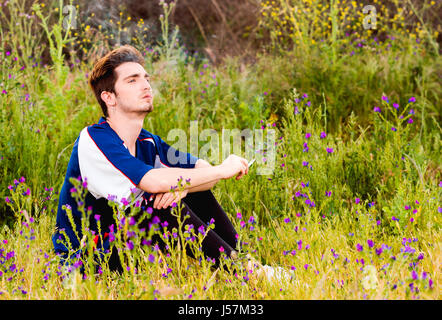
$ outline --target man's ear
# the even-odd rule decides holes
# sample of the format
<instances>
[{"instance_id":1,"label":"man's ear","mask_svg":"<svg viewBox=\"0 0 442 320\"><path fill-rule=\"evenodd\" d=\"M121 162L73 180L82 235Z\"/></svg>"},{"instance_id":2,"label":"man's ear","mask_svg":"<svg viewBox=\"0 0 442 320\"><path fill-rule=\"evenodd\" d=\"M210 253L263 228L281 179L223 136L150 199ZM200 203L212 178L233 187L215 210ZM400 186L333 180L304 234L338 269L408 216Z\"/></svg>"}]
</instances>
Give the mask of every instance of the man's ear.
<instances>
[{"instance_id":1,"label":"man's ear","mask_svg":"<svg viewBox=\"0 0 442 320\"><path fill-rule=\"evenodd\" d=\"M100 96L102 100L107 104L105 105L111 106L115 106L116 103L115 94L111 92L107 91L102 91Z\"/></svg>"}]
</instances>

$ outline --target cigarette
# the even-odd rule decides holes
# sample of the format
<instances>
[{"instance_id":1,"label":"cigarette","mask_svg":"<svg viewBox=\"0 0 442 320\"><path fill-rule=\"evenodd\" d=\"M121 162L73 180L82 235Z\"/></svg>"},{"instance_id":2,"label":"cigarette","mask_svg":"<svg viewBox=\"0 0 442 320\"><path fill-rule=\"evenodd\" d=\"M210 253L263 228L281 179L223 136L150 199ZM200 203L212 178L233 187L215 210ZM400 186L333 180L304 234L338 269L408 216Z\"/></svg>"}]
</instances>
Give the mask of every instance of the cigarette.
<instances>
[{"instance_id":1,"label":"cigarette","mask_svg":"<svg viewBox=\"0 0 442 320\"><path fill-rule=\"evenodd\" d=\"M248 167L250 168L254 163L255 162L255 158L253 159L248 163Z\"/></svg>"}]
</instances>

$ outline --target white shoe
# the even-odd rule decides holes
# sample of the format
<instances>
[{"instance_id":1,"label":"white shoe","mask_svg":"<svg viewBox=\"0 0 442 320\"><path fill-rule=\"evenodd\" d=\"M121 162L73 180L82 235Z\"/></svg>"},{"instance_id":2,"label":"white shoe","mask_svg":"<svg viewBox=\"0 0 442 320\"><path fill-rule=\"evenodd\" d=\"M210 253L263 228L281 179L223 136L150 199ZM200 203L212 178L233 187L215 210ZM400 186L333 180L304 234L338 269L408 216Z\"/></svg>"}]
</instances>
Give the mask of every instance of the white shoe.
<instances>
[{"instance_id":1,"label":"white shoe","mask_svg":"<svg viewBox=\"0 0 442 320\"><path fill-rule=\"evenodd\" d=\"M281 267L273 267L266 265L262 266L264 267L259 268L256 272L258 276L264 276L266 277L268 281L272 282L277 281L281 283L285 283L290 281L292 278L293 274L292 274Z\"/></svg>"},{"instance_id":2,"label":"white shoe","mask_svg":"<svg viewBox=\"0 0 442 320\"><path fill-rule=\"evenodd\" d=\"M247 262L247 271L252 271L252 273L256 273L257 277L265 277L268 281L272 282L276 280L282 283L284 282L286 283L290 281L294 276L294 271L288 271L281 267L272 267L268 265L262 265L258 262L252 259Z\"/></svg>"}]
</instances>

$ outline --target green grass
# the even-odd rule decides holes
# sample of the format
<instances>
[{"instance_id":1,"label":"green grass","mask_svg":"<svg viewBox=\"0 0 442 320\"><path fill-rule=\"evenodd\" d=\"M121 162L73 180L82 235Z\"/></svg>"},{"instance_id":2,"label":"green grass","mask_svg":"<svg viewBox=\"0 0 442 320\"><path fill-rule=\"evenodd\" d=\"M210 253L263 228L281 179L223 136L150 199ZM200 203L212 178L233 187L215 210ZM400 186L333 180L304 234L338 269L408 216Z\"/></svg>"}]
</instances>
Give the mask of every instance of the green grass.
<instances>
[{"instance_id":1,"label":"green grass","mask_svg":"<svg viewBox=\"0 0 442 320\"><path fill-rule=\"evenodd\" d=\"M74 62L70 69L54 49L53 65L42 66L38 57L24 55L39 50L13 51L3 39L0 43L0 81L2 90L0 104L0 199L4 199L0 205L0 299L346 299L440 299L441 220L440 103L441 89L438 77L441 71L440 55L429 53L425 44L412 43L413 39L404 36L359 48L344 46L333 55L328 44L319 42L309 47L310 56L296 49L276 55L269 53L257 55L255 63L241 66L240 59L231 58L216 67L200 56L185 54L181 46L162 50L158 57L145 49L146 69L152 75L156 110L145 119L145 129L166 138L170 129L181 128L189 134L190 122L198 119L199 132L211 127L220 134L223 128L276 130L276 165L272 176L257 175L257 167L263 164L259 154L255 168L240 181L222 180L212 191L234 223L246 245L239 256L249 253L264 264L283 267L294 272L293 280L285 283L268 282L245 270L239 270L236 275L186 257L180 248L172 248L170 256L141 245L127 251L124 238L114 241L128 257L130 270L118 275L110 272L104 263L100 273L88 272L83 279L77 269L61 268L52 250L51 236L55 225L57 198L74 142L82 128L97 121L101 113L86 79L94 61ZM81 261L87 270L95 270L91 259L87 257ZM365 277L377 279L375 287L367 288ZM221 158L215 154L213 164L219 164ZM376 272L370 275L368 265L374 266ZM148 260L149 255L154 255L155 264ZM55 49L64 43L52 43ZM399 103L397 111L392 104Z\"/></svg>"}]
</instances>

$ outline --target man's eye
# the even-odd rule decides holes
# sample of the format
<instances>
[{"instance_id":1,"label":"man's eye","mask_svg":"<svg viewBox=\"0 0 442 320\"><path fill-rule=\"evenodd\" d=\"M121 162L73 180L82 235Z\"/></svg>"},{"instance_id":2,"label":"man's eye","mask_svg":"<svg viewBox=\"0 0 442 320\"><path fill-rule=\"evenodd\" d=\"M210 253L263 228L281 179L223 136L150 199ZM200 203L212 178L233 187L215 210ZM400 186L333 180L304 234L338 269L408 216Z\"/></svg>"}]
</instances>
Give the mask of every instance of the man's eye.
<instances>
[{"instance_id":1,"label":"man's eye","mask_svg":"<svg viewBox=\"0 0 442 320\"><path fill-rule=\"evenodd\" d=\"M132 79L128 81L130 82L128 83L135 82L135 81L136 80Z\"/></svg>"}]
</instances>

